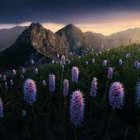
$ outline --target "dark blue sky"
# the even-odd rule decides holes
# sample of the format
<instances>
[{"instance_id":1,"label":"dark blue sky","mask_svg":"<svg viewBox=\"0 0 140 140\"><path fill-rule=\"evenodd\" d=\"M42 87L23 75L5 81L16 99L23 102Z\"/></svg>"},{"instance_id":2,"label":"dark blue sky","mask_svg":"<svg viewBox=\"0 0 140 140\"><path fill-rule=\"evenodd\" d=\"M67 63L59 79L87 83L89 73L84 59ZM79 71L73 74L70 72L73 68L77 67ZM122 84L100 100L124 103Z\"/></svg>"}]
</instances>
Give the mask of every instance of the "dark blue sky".
<instances>
[{"instance_id":1,"label":"dark blue sky","mask_svg":"<svg viewBox=\"0 0 140 140\"><path fill-rule=\"evenodd\" d=\"M69 23L73 22L76 23L80 22L84 22L86 21L84 19L88 16L92 15L92 17L96 19L97 18L99 19L98 15L101 16L108 14L112 15L112 17L115 12L124 12L130 11L139 12L140 6L140 0L68 0L19 0L1 0L0 3L0 24L11 23L19 23L27 21L49 22L64 23Z\"/></svg>"}]
</instances>

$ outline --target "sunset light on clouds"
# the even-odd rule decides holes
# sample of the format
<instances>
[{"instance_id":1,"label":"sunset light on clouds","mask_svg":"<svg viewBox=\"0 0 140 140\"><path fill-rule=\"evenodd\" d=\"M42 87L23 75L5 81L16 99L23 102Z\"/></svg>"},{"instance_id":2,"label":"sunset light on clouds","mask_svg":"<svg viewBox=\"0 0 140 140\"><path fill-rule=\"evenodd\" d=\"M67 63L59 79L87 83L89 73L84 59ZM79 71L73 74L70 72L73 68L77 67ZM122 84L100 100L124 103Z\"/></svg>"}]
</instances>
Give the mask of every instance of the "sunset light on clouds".
<instances>
[{"instance_id":1,"label":"sunset light on clouds","mask_svg":"<svg viewBox=\"0 0 140 140\"><path fill-rule=\"evenodd\" d=\"M133 28L140 27L140 21L139 16L140 18L140 13L134 12L128 11L130 12L125 11L127 12L121 12L123 13L118 12L106 13L103 15L100 14L102 13L98 13L98 17L97 15L91 15L93 14L88 15L88 14L82 16L76 19L74 17L74 23L73 23L71 19L69 23L46 22L42 22L42 25L46 28L54 32L55 32L62 28L66 25L71 23L75 24L78 27L84 32L85 32L89 31L97 33L101 33L105 35L109 35L113 33L117 32L131 28ZM9 28L13 27L17 25L18 26L28 26L31 24L30 20L29 22L25 22L16 24L0 24L0 29L5 28Z\"/></svg>"}]
</instances>

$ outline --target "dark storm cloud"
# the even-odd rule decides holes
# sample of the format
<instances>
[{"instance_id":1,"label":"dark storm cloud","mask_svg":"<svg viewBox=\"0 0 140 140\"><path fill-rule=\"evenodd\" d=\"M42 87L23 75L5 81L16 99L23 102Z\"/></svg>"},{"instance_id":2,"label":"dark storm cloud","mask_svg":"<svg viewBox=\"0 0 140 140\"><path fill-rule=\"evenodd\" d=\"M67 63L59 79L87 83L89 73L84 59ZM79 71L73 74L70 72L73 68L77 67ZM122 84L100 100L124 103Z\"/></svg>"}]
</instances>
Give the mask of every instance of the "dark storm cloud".
<instances>
[{"instance_id":1,"label":"dark storm cloud","mask_svg":"<svg viewBox=\"0 0 140 140\"><path fill-rule=\"evenodd\" d=\"M140 1L138 0L88 0L39 0L1 0L0 3L0 23L18 23L28 21L50 22L55 22L68 23L73 21L76 22L77 17L85 15L88 13L92 14L96 16L100 13L105 12L109 12L123 10L138 10L140 7Z\"/></svg>"}]
</instances>

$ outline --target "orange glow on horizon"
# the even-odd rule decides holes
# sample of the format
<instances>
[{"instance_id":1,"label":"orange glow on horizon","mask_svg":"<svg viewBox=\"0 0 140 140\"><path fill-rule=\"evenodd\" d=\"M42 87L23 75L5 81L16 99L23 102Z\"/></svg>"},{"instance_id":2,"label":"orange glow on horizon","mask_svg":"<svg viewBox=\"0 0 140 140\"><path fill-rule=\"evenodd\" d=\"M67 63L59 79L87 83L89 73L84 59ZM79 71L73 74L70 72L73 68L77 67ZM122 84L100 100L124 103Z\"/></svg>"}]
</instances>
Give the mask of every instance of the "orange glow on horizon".
<instances>
[{"instance_id":1,"label":"orange glow on horizon","mask_svg":"<svg viewBox=\"0 0 140 140\"><path fill-rule=\"evenodd\" d=\"M90 31L96 33L100 33L106 35L110 35L110 34L125 30L130 29L128 28L133 28L140 27L140 21L139 16L140 18L140 13L128 13L125 15L121 14L116 16L104 16L104 18L99 19L101 20L92 21L93 18L94 20L94 17L92 17L91 16L91 21L84 23L80 22L82 23L73 24L78 27L84 32ZM47 23L43 22L45 23L41 23L45 28L50 30L54 32L55 32L59 30L65 26L66 26L66 24L60 23ZM30 22L22 22L24 23L16 24L0 24L0 29L5 28L11 28L17 25L20 26L28 26L32 23Z\"/></svg>"}]
</instances>

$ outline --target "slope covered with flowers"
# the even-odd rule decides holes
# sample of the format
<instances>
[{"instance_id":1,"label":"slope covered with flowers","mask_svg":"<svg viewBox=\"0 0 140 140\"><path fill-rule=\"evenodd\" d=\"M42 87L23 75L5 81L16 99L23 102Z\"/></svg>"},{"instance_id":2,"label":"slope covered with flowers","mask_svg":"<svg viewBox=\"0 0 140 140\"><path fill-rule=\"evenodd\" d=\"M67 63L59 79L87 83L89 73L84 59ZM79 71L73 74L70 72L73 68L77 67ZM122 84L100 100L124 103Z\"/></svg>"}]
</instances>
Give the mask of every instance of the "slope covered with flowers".
<instances>
[{"instance_id":1,"label":"slope covered with flowers","mask_svg":"<svg viewBox=\"0 0 140 140\"><path fill-rule=\"evenodd\" d=\"M32 62L30 67L8 70L0 75L0 95L1 99L0 114L1 114L0 121L0 135L2 139L37 140L60 140L64 139L72 140L76 139L83 140L109 140L125 140L140 139L140 134L139 130L140 124L139 93L140 63L140 45L134 44L126 47L123 46L110 50L99 52L95 52L93 49L89 48L82 53L84 54L80 56L70 53L68 58L62 57L58 55L58 60L46 65L34 65ZM75 128L77 133L75 135Z\"/></svg>"}]
</instances>

